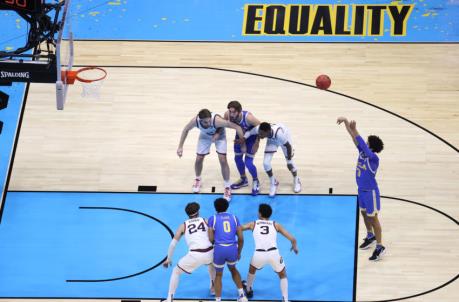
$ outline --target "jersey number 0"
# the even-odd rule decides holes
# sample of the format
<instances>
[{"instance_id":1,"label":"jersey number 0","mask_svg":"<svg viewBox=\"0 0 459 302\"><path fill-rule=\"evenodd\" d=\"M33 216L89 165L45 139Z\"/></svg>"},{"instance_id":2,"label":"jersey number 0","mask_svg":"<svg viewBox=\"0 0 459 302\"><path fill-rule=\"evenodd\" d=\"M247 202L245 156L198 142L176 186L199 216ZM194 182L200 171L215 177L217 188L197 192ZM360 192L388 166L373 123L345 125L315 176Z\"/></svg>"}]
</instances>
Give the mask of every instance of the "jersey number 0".
<instances>
[{"instance_id":1,"label":"jersey number 0","mask_svg":"<svg viewBox=\"0 0 459 302\"><path fill-rule=\"evenodd\" d=\"M229 221L223 221L223 226L224 232L229 233L231 232L231 226Z\"/></svg>"}]
</instances>

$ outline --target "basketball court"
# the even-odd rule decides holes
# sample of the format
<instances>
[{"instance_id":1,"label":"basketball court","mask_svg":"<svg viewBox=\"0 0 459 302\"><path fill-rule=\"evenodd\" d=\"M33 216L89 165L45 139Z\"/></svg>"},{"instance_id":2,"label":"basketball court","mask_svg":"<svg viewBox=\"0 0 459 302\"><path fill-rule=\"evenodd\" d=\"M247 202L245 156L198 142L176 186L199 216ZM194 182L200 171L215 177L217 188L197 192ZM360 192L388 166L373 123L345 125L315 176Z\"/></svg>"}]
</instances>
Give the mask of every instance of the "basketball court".
<instances>
[{"instance_id":1,"label":"basketball court","mask_svg":"<svg viewBox=\"0 0 459 302\"><path fill-rule=\"evenodd\" d=\"M165 300L171 271L162 267L172 233L187 218L183 208L190 201L199 201L203 218L213 215L212 201L224 191L218 161L214 148L204 162L202 194L191 194L198 130L191 131L185 144L183 158L177 158L176 151L183 126L204 107L223 115L230 100L237 100L262 121L286 124L291 130L295 152L294 158L303 187L301 194L292 194L292 178L279 151L273 158L273 171L280 182L279 195L268 199L268 178L264 172L261 151L255 158L261 181L261 195L252 198L248 187L234 192L230 208L244 223L256 219L258 203L267 202L274 208L273 217L298 238L300 254L290 253L288 240L279 240L279 248L287 266L291 301L456 301L459 294L458 218L459 176L459 111L458 4L453 1L414 1L405 37L398 39L387 34L376 37L268 37L242 35L240 29L246 2L221 8L211 0L203 2L201 11L189 3L182 10L179 3L162 1L154 9L144 0L145 10L128 1L71 1L68 20L61 42L62 68L75 70L87 66L99 66L108 73L95 97L83 97L81 83L66 85L56 94L59 71L52 83L14 83L0 88L8 97L0 116L2 123L0 172L4 190L0 231L0 301L87 300L118 300L122 299ZM344 127L336 125L338 115L354 119L362 136L378 134L385 144L377 177L382 197L381 221L387 254L378 263L367 261L372 251L357 249L366 232L357 212L355 170L357 152ZM201 268L190 276L182 274L176 298L195 301L210 300L207 268ZM253 301L280 301L278 277L267 267L256 275ZM10 11L3 11L0 23L9 29L0 38L2 50L19 47L23 41L16 39L28 27ZM239 269L244 280L253 248L252 235L248 231ZM225 300L236 300L236 291L227 270L223 278ZM233 182L238 178L232 147L232 131L228 131L228 158ZM315 88L315 78L322 73L333 79L329 91ZM174 264L187 251L182 239L174 255ZM238 26L207 28L206 24L227 24L231 21ZM65 102L58 103L59 93Z\"/></svg>"}]
</instances>

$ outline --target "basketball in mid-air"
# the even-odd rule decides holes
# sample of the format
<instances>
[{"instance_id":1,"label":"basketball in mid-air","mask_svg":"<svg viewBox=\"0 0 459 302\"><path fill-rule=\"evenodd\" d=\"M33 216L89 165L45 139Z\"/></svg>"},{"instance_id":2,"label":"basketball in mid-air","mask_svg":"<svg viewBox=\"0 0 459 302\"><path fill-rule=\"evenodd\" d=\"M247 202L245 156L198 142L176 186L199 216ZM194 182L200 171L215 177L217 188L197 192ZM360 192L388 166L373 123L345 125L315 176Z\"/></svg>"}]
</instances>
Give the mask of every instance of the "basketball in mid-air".
<instances>
[{"instance_id":1,"label":"basketball in mid-air","mask_svg":"<svg viewBox=\"0 0 459 302\"><path fill-rule=\"evenodd\" d=\"M317 88L324 90L328 89L330 87L331 83L331 79L326 75L322 75L324 74L320 75L316 78L316 84Z\"/></svg>"}]
</instances>

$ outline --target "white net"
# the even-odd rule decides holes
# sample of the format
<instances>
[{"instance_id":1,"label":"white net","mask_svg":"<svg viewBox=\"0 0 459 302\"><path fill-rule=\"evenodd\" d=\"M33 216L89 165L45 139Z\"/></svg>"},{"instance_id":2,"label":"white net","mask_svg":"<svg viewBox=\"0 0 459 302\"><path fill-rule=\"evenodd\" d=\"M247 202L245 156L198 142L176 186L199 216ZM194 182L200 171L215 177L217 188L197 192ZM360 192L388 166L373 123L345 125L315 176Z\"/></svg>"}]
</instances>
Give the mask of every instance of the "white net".
<instances>
[{"instance_id":1,"label":"white net","mask_svg":"<svg viewBox=\"0 0 459 302\"><path fill-rule=\"evenodd\" d=\"M89 83L81 82L83 89L81 95L83 98L87 98L96 99L96 100L100 99L100 94L101 88L103 85L104 80L100 80L100 81L91 82Z\"/></svg>"},{"instance_id":2,"label":"white net","mask_svg":"<svg viewBox=\"0 0 459 302\"><path fill-rule=\"evenodd\" d=\"M105 70L101 68L97 67L87 67L82 69L82 70L78 72L78 78L82 85L83 90L81 95L83 98L87 98L100 99L100 94L105 78L107 74Z\"/></svg>"}]
</instances>

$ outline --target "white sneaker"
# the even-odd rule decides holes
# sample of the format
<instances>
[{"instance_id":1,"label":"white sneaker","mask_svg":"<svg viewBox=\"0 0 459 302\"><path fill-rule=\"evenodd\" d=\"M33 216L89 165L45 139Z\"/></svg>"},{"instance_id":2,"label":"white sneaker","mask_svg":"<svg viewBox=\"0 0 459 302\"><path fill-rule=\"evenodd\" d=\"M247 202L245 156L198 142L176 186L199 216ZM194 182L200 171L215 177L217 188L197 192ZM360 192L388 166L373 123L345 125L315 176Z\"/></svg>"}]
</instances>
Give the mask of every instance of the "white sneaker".
<instances>
[{"instance_id":1,"label":"white sneaker","mask_svg":"<svg viewBox=\"0 0 459 302\"><path fill-rule=\"evenodd\" d=\"M300 179L297 175L295 178L294 176L293 190L296 194L297 193L301 192L301 184Z\"/></svg>"},{"instance_id":2,"label":"white sneaker","mask_svg":"<svg viewBox=\"0 0 459 302\"><path fill-rule=\"evenodd\" d=\"M252 190L251 195L254 196L258 195L259 193L260 188L258 187L260 187L259 182L259 180L253 180L252 186Z\"/></svg>"},{"instance_id":3,"label":"white sneaker","mask_svg":"<svg viewBox=\"0 0 459 302\"><path fill-rule=\"evenodd\" d=\"M248 301L247 297L243 294L242 294L238 297L237 302L248 302Z\"/></svg>"},{"instance_id":4,"label":"white sneaker","mask_svg":"<svg viewBox=\"0 0 459 302\"><path fill-rule=\"evenodd\" d=\"M194 193L198 193L200 192L201 184L201 180L199 179L195 179L194 183L192 187L192 192Z\"/></svg>"},{"instance_id":5,"label":"white sneaker","mask_svg":"<svg viewBox=\"0 0 459 302\"><path fill-rule=\"evenodd\" d=\"M280 183L276 180L275 179L274 183L271 183L270 188L269 197L274 197L276 194L279 184Z\"/></svg>"},{"instance_id":6,"label":"white sneaker","mask_svg":"<svg viewBox=\"0 0 459 302\"><path fill-rule=\"evenodd\" d=\"M226 187L224 192L223 197L224 198L229 202L231 201L231 189L230 187Z\"/></svg>"}]
</instances>

